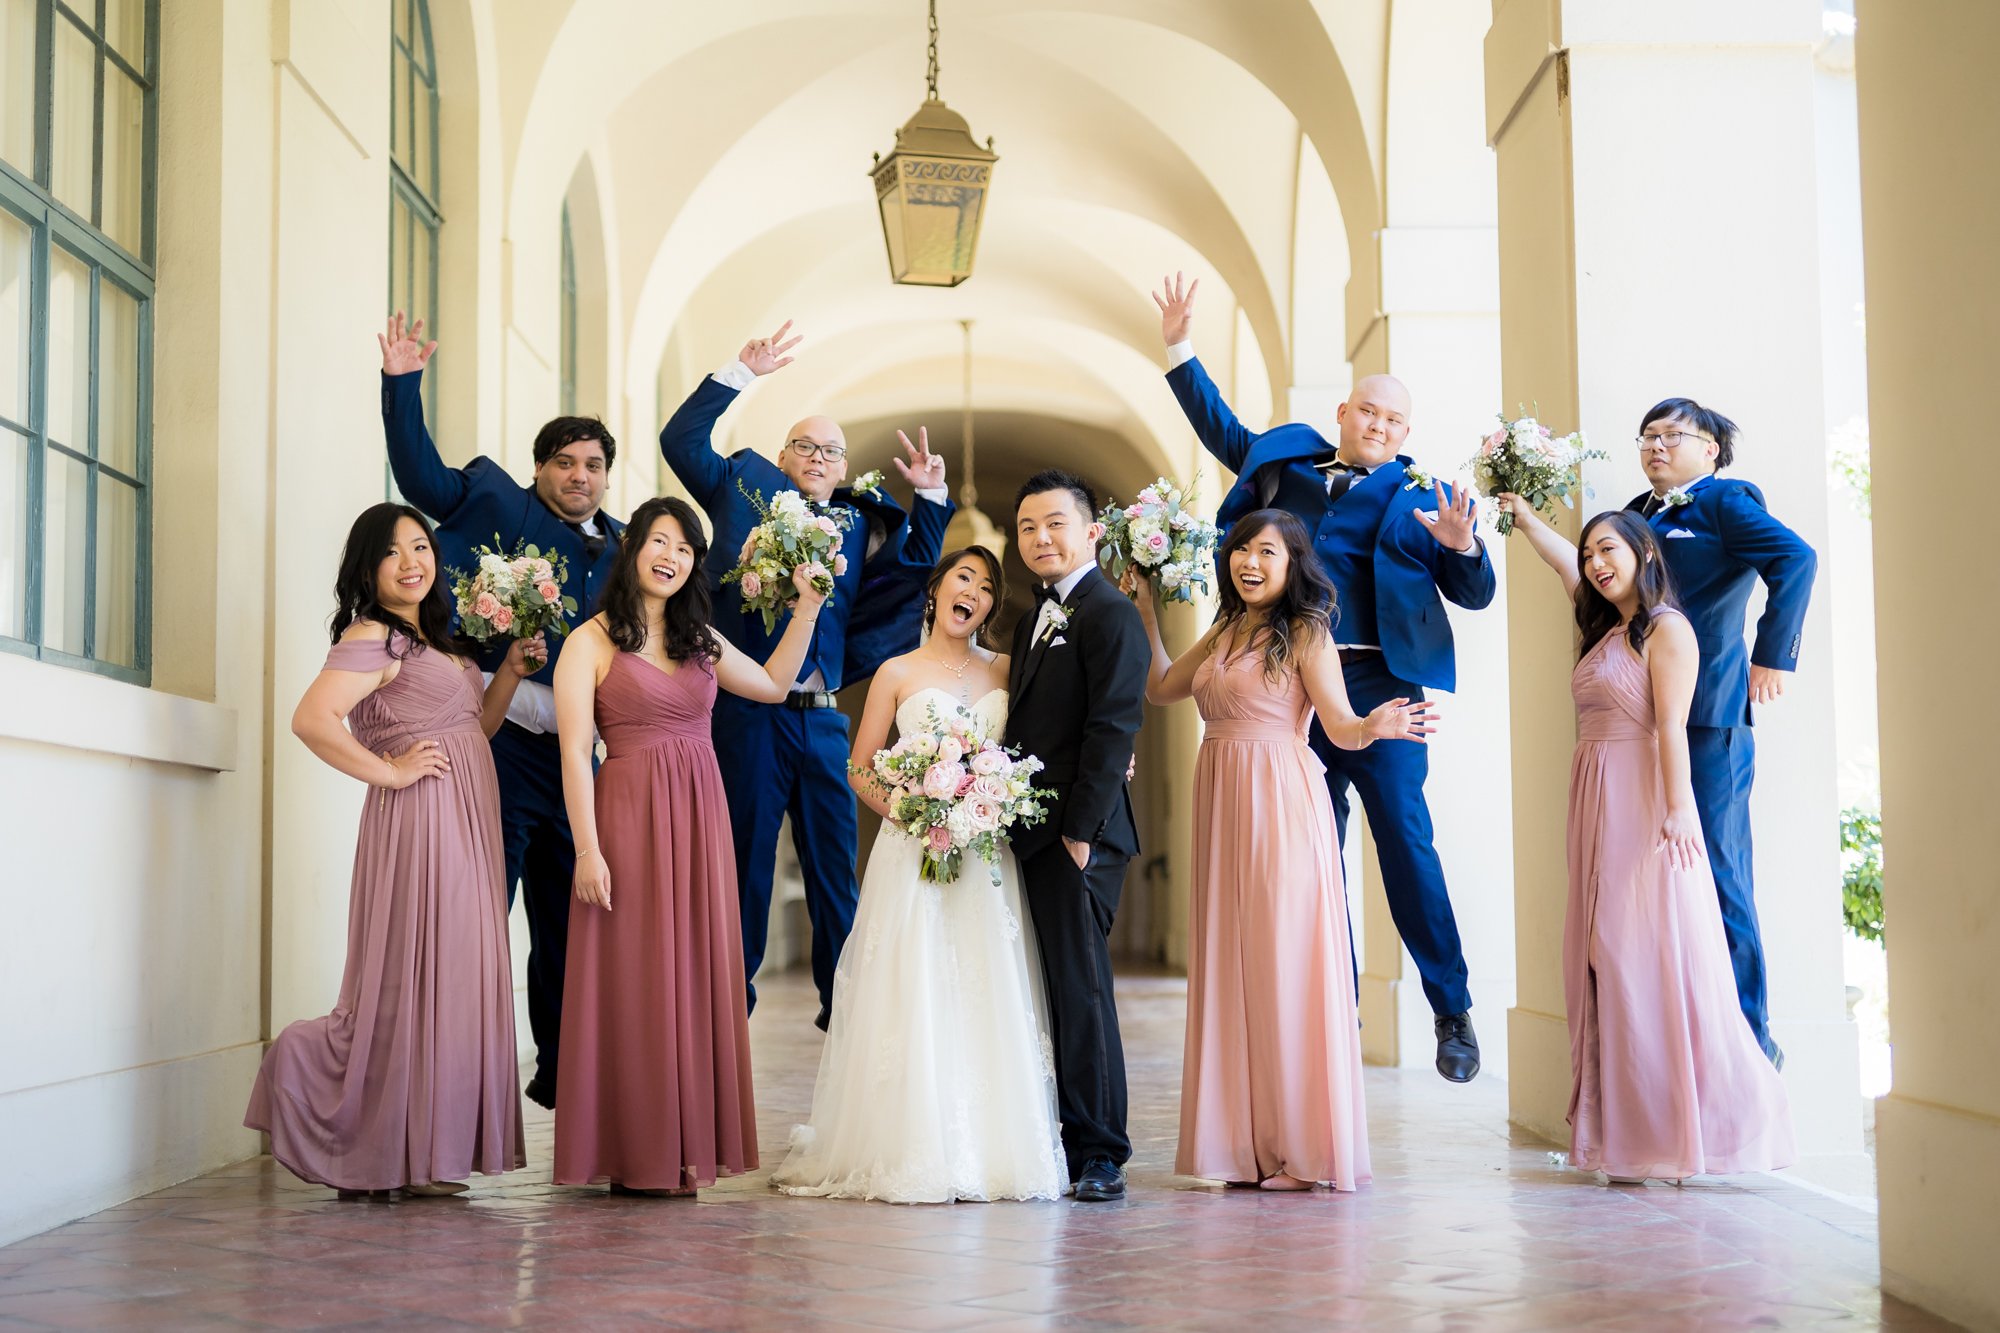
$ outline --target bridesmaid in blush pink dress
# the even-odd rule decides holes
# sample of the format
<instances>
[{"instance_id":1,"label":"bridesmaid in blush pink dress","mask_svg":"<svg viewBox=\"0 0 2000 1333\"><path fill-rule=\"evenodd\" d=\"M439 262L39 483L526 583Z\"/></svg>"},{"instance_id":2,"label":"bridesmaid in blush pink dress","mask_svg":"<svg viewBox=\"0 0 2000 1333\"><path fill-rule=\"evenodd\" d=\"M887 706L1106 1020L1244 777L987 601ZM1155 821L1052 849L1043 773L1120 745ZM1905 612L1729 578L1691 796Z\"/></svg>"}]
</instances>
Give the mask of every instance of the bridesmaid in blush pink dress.
<instances>
[{"instance_id":1,"label":"bridesmaid in blush pink dress","mask_svg":"<svg viewBox=\"0 0 2000 1333\"><path fill-rule=\"evenodd\" d=\"M430 528L414 508L383 503L363 512L349 535L338 578L333 650L294 713L293 732L329 765L369 785L363 802L352 884L347 956L336 1006L328 1016L294 1022L275 1038L260 1068L243 1123L270 1134L272 1155L296 1176L338 1188L344 1198L402 1190L415 1194L458 1194L470 1172L497 1173L524 1165L497 786L488 742L521 678L538 667L539 640L517 640L489 688L450 633L452 602L438 582Z\"/></svg>"},{"instance_id":2,"label":"bridesmaid in blush pink dress","mask_svg":"<svg viewBox=\"0 0 2000 1333\"><path fill-rule=\"evenodd\" d=\"M813 589L814 565L793 576L801 598L769 663L756 664L711 630L703 529L687 502L662 496L639 506L602 594L601 612L576 631L556 667L555 688L566 802L577 849L569 931L556 1110L554 1180L562 1185L608 1182L613 1192L682 1196L758 1164L734 850L709 720L718 687L763 702L780 702L798 677L824 596ZM602 733L609 756L592 776L593 731Z\"/></svg>"},{"instance_id":3,"label":"bridesmaid in blush pink dress","mask_svg":"<svg viewBox=\"0 0 2000 1333\"><path fill-rule=\"evenodd\" d=\"M1351 710L1330 632L1334 592L1297 517L1265 509L1240 519L1220 545L1226 572L1216 624L1177 661L1165 650L1151 594L1138 599L1154 653L1147 698L1158 705L1193 697L1206 726L1196 768L1188 1004L1177 1173L1273 1190L1310 1190L1319 1181L1346 1192L1371 1179L1349 922L1333 811L1320 764L1307 743L1307 727L1315 709L1334 744L1355 750L1376 742L1419 743L1431 727L1428 704L1396 698L1362 718Z\"/></svg>"},{"instance_id":4,"label":"bridesmaid in blush pink dress","mask_svg":"<svg viewBox=\"0 0 2000 1333\"><path fill-rule=\"evenodd\" d=\"M1580 548L1573 548L1513 496L1500 501L1573 593L1582 651L1572 676L1578 736L1572 768L1568 830L1569 897L1564 936L1565 993L1572 1048L1571 1164L1621 1183L1779 1169L1796 1156L1783 1083L1743 1016L1690 783L1685 721L1696 678L1698 647L1692 627L1674 604L1670 577L1651 527L1629 512L1602 513L1585 525Z\"/></svg>"}]
</instances>

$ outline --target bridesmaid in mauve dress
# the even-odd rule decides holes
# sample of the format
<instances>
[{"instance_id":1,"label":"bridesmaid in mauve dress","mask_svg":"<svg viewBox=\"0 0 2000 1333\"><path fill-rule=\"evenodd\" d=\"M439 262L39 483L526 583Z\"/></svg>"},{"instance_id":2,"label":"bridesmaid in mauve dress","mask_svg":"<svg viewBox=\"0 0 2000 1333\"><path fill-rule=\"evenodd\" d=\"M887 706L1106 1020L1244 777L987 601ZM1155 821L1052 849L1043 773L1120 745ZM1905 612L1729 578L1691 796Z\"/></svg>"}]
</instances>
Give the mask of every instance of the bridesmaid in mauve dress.
<instances>
[{"instance_id":1,"label":"bridesmaid in mauve dress","mask_svg":"<svg viewBox=\"0 0 2000 1333\"><path fill-rule=\"evenodd\" d=\"M383 503L364 512L351 530L338 577L332 652L295 712L292 731L329 765L370 785L362 809L351 895L347 958L336 1006L327 1017L293 1022L270 1045L252 1093L244 1124L268 1132L276 1159L302 1179L333 1186L345 1197L402 1189L415 1194L458 1194L470 1172L500 1173L524 1165L497 787L488 743L520 678L536 669L539 640L517 640L489 688L451 634L451 598L438 581L431 530L416 509Z\"/></svg>"},{"instance_id":2,"label":"bridesmaid in mauve dress","mask_svg":"<svg viewBox=\"0 0 2000 1333\"><path fill-rule=\"evenodd\" d=\"M1263 509L1239 520L1220 545L1226 571L1216 623L1185 655L1169 658L1151 595L1138 599L1154 652L1147 698L1157 705L1194 697L1206 727L1196 766L1189 983L1177 1173L1276 1190L1308 1190L1322 1180L1345 1192L1371 1179L1351 943L1334 816L1321 765L1307 744L1307 726L1315 709L1334 744L1357 750L1374 742L1417 743L1432 729L1428 704L1395 698L1363 718L1351 710L1331 634L1334 594L1299 519L1284 511Z\"/></svg>"},{"instance_id":3,"label":"bridesmaid in mauve dress","mask_svg":"<svg viewBox=\"0 0 2000 1333\"><path fill-rule=\"evenodd\" d=\"M1565 994L1572 1049L1571 1164L1624 1183L1777 1169L1796 1157L1783 1083L1743 1016L1691 786L1685 722L1696 679L1699 649L1693 629L1675 604L1671 580L1652 528L1634 514L1613 512L1591 519L1575 549L1511 495L1500 501L1573 594L1582 652L1572 675L1578 737L1572 768L1568 829L1569 898L1564 933Z\"/></svg>"},{"instance_id":4,"label":"bridesmaid in mauve dress","mask_svg":"<svg viewBox=\"0 0 2000 1333\"><path fill-rule=\"evenodd\" d=\"M733 841L709 725L718 687L761 702L781 702L798 677L824 596L811 585L818 566L802 566L793 579L800 598L770 662L759 666L713 632L703 561L708 546L695 511L679 498L659 497L639 506L601 597L601 612L576 631L557 664L555 686L566 803L577 848L568 947L556 1112L554 1180L565 1185L609 1182L613 1192L691 1196L696 1188L758 1165ZM592 778L592 728L602 734L609 755Z\"/></svg>"}]
</instances>

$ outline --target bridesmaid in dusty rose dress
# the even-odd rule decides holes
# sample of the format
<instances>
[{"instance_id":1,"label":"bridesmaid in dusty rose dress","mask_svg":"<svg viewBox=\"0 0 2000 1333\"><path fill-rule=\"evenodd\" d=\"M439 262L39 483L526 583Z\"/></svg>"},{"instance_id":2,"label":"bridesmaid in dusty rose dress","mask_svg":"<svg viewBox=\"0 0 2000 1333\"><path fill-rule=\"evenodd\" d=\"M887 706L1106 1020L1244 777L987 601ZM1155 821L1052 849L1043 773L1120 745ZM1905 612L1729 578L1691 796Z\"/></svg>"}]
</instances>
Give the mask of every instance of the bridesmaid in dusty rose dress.
<instances>
[{"instance_id":1,"label":"bridesmaid in dusty rose dress","mask_svg":"<svg viewBox=\"0 0 2000 1333\"><path fill-rule=\"evenodd\" d=\"M255 1083L244 1124L270 1133L273 1156L296 1175L354 1197L397 1190L432 1195L460 1193L465 1175L506 1171L524 1164L497 788L487 737L495 730L520 679L536 669L539 640L518 640L488 688L451 633L451 598L438 581L431 529L416 509L383 503L363 512L350 531L338 576L332 652L295 711L292 730L321 760L369 785L362 812L352 885L347 958L336 1007L328 1017L293 1022L272 1042Z\"/></svg>"},{"instance_id":2,"label":"bridesmaid in dusty rose dress","mask_svg":"<svg viewBox=\"0 0 2000 1333\"><path fill-rule=\"evenodd\" d=\"M566 802L577 849L569 934L556 1114L554 1181L567 1185L608 1181L613 1192L692 1196L696 1188L758 1165L733 841L709 723L718 687L759 702L780 703L797 680L824 597L811 586L816 567L802 567L793 580L800 598L772 658L760 666L712 631L704 530L690 505L675 497L659 497L639 506L601 596L601 612L576 631L557 664L555 688ZM603 735L609 757L592 777L592 727Z\"/></svg>"},{"instance_id":3,"label":"bridesmaid in dusty rose dress","mask_svg":"<svg viewBox=\"0 0 2000 1333\"><path fill-rule=\"evenodd\" d=\"M1331 635L1334 593L1299 519L1282 510L1246 514L1223 539L1220 613L1210 630L1177 661L1164 648L1152 595L1138 598L1154 653L1147 698L1157 705L1194 697L1206 727L1196 766L1189 983L1177 1173L1275 1190L1352 1189L1371 1178L1349 925L1333 811L1320 764L1307 745L1307 727L1315 710L1333 743L1354 750L1381 740L1417 744L1432 728L1428 704L1395 698L1363 718L1352 712Z\"/></svg>"},{"instance_id":4,"label":"bridesmaid in dusty rose dress","mask_svg":"<svg viewBox=\"0 0 2000 1333\"><path fill-rule=\"evenodd\" d=\"M1575 602L1581 654L1571 679L1579 733L1572 769L1568 827L1569 897L1564 936L1565 992L1572 1051L1572 1165L1602 1172L1614 1183L1769 1170L1789 1165L1796 1157L1784 1085L1743 1016L1692 790L1685 725L1700 652L1693 629L1675 604L1671 580L1652 529L1633 513L1604 513L1586 523L1580 547L1572 547L1516 497L1501 496L1501 506L1565 583Z\"/></svg>"}]
</instances>

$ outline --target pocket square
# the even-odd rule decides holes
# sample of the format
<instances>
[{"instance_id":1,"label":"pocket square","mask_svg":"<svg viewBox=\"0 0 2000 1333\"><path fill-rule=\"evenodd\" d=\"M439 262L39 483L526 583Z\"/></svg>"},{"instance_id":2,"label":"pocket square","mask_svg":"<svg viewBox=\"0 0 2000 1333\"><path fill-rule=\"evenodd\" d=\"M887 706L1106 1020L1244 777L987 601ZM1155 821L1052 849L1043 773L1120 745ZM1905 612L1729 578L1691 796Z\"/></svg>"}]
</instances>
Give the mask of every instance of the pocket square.
<instances>
[{"instance_id":1,"label":"pocket square","mask_svg":"<svg viewBox=\"0 0 2000 1333\"><path fill-rule=\"evenodd\" d=\"M1059 635L1050 640L1049 647L1064 646L1067 642L1065 637Z\"/></svg>"},{"instance_id":2,"label":"pocket square","mask_svg":"<svg viewBox=\"0 0 2000 1333\"><path fill-rule=\"evenodd\" d=\"M1697 535L1691 531L1684 528L1675 528L1667 531L1663 536L1668 539L1677 538L1693 538Z\"/></svg>"}]
</instances>

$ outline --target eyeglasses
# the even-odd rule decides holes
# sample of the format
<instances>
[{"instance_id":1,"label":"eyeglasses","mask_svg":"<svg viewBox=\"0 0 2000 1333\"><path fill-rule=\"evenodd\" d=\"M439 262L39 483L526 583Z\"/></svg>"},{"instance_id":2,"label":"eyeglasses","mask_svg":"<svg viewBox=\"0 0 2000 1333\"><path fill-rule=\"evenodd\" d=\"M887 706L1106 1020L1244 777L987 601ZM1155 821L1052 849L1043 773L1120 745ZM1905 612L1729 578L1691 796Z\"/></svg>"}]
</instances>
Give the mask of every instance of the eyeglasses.
<instances>
[{"instance_id":1,"label":"eyeglasses","mask_svg":"<svg viewBox=\"0 0 2000 1333\"><path fill-rule=\"evenodd\" d=\"M846 459L848 451L844 446L833 444L826 444L807 438L798 438L788 441L788 446L793 453L802 458L820 457L830 463L838 463Z\"/></svg>"},{"instance_id":2,"label":"eyeglasses","mask_svg":"<svg viewBox=\"0 0 2000 1333\"><path fill-rule=\"evenodd\" d=\"M1694 432L1670 430L1654 434L1641 434L1635 437L1635 443L1642 452L1661 445L1670 451L1677 449L1687 438L1710 443L1714 442L1711 437Z\"/></svg>"}]
</instances>

